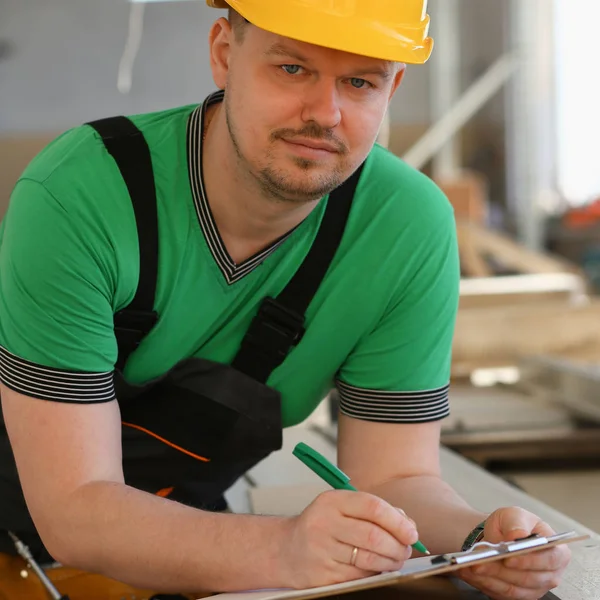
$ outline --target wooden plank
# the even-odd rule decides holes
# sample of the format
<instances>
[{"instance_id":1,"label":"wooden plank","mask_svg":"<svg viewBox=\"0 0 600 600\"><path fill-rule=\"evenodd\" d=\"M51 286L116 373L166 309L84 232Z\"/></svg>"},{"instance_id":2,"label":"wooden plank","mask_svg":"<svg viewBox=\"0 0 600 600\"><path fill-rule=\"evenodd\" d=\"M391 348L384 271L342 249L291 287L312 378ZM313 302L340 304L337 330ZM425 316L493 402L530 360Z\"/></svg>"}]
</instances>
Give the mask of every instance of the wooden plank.
<instances>
[{"instance_id":1,"label":"wooden plank","mask_svg":"<svg viewBox=\"0 0 600 600\"><path fill-rule=\"evenodd\" d=\"M566 304L570 302L582 302L587 300L587 285L584 279L572 273L541 273L537 274L525 274L505 276L462 278L460 282L460 309L464 309L482 306L501 306L528 303L535 303L551 301L561 301Z\"/></svg>"},{"instance_id":2,"label":"wooden plank","mask_svg":"<svg viewBox=\"0 0 600 600\"><path fill-rule=\"evenodd\" d=\"M509 475L510 481L514 482L529 495L539 499L551 496L553 506L562 512L570 512L577 515L577 519L592 530L600 532L600 512L598 508L598 500L600 496L600 469L595 469L570 472L542 473L515 473Z\"/></svg>"},{"instance_id":3,"label":"wooden plank","mask_svg":"<svg viewBox=\"0 0 600 600\"><path fill-rule=\"evenodd\" d=\"M549 253L533 251L518 243L507 236L472 222L458 221L457 226L458 239L469 238L479 254L484 256L488 255L506 268L522 273L547 273L564 272L577 273L583 276L583 272L579 267L567 260Z\"/></svg>"},{"instance_id":4,"label":"wooden plank","mask_svg":"<svg viewBox=\"0 0 600 600\"><path fill-rule=\"evenodd\" d=\"M443 476L470 504L482 511L489 512L500 506L518 505L537 514L558 531L575 530L579 533L591 535L591 540L573 545L573 558L560 586L554 592L560 600L598 600L600 596L600 535L589 528L518 489L445 448L441 448L441 460ZM323 438L316 432L303 428L294 428L284 432L284 447L282 451L275 453L254 470L261 481L274 482L274 486L260 486L249 491L253 511L263 514L298 514L322 491L329 488L307 469L297 469L300 462L291 455L291 450L298 441L305 441L317 448L331 459L335 459L335 448L332 440L335 436L335 429L322 430Z\"/></svg>"},{"instance_id":5,"label":"wooden plank","mask_svg":"<svg viewBox=\"0 0 600 600\"><path fill-rule=\"evenodd\" d=\"M579 276L571 273L537 273L531 274L507 275L477 278L463 278L460 282L460 296L466 296L497 295L529 293L538 294L553 292L567 292L575 297L587 295L586 281Z\"/></svg>"},{"instance_id":6,"label":"wooden plank","mask_svg":"<svg viewBox=\"0 0 600 600\"><path fill-rule=\"evenodd\" d=\"M600 428L584 428L572 426L559 428L519 429L515 430L455 433L451 432L442 434L442 443L462 456L482 466L501 463L505 469L508 463L516 468L520 465L539 465L540 470L551 466L564 469L567 465L573 468L600 463Z\"/></svg>"},{"instance_id":7,"label":"wooden plank","mask_svg":"<svg viewBox=\"0 0 600 600\"><path fill-rule=\"evenodd\" d=\"M554 357L540 356L532 356L521 360L519 366L521 377L517 387L537 394L541 397L552 399L556 403L562 405L572 413L596 422L600 422L600 401L599 397L600 383L600 365L587 365Z\"/></svg>"},{"instance_id":8,"label":"wooden plank","mask_svg":"<svg viewBox=\"0 0 600 600\"><path fill-rule=\"evenodd\" d=\"M441 423L443 433L460 432L511 431L544 429L571 426L572 418L567 408L558 406L548 400L532 397L505 387L478 388L473 386L456 384L450 388L451 415Z\"/></svg>"},{"instance_id":9,"label":"wooden plank","mask_svg":"<svg viewBox=\"0 0 600 600\"><path fill-rule=\"evenodd\" d=\"M571 298L571 293L566 291L553 291L555 292L532 293L510 293L460 296L459 305L459 310L467 310L472 308L489 307L501 307L515 305L536 305L547 302L562 302L567 308Z\"/></svg>"},{"instance_id":10,"label":"wooden plank","mask_svg":"<svg viewBox=\"0 0 600 600\"><path fill-rule=\"evenodd\" d=\"M453 347L453 360L452 371L453 377L461 377L478 368L517 365L522 356L549 354L567 357L577 354L600 357L600 300L593 299L582 305L568 306L561 302L548 302L537 305L524 305L472 308L458 312Z\"/></svg>"}]
</instances>

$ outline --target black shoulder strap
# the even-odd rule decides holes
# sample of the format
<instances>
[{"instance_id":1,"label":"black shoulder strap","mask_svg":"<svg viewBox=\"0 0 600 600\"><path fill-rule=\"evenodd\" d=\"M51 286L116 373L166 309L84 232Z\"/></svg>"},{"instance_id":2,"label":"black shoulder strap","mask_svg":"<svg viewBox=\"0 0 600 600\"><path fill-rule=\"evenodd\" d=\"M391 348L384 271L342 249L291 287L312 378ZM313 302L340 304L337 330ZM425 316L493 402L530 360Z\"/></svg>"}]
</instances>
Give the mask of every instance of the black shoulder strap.
<instances>
[{"instance_id":1,"label":"black shoulder strap","mask_svg":"<svg viewBox=\"0 0 600 600\"><path fill-rule=\"evenodd\" d=\"M131 303L125 308L114 315L114 325L118 348L117 368L122 371L128 358L157 322L158 316L154 309L154 305L158 267L158 226L155 182L150 152L146 141L140 130L126 117L118 116L87 123L99 133L108 151L116 162L129 192L137 224L140 264L138 287Z\"/></svg>"},{"instance_id":2,"label":"black shoulder strap","mask_svg":"<svg viewBox=\"0 0 600 600\"><path fill-rule=\"evenodd\" d=\"M347 181L331 193L323 219L315 240L304 261L289 283L276 299L266 297L243 340L239 351L232 364L233 367L264 383L275 368L281 364L293 346L299 342L304 332L304 314L325 275L341 241L355 192L362 170L362 165ZM130 194L137 224L140 255L140 270L138 288L130 305L115 315L114 320L119 352L117 368L122 370L128 358L159 319L154 307L158 265L158 232L155 185L150 153L143 135L127 117L114 117L89 123L101 136L107 149L116 161Z\"/></svg>"},{"instance_id":3,"label":"black shoulder strap","mask_svg":"<svg viewBox=\"0 0 600 600\"><path fill-rule=\"evenodd\" d=\"M273 370L281 364L293 346L297 345L304 332L304 316L310 302L317 291L334 257L343 235L354 195L363 167L362 166L345 182L330 194L326 210L316 237L308 254L296 273L285 288L275 299L268 297L264 299L243 340L239 351L232 364L235 368L261 382L265 383Z\"/></svg>"}]
</instances>

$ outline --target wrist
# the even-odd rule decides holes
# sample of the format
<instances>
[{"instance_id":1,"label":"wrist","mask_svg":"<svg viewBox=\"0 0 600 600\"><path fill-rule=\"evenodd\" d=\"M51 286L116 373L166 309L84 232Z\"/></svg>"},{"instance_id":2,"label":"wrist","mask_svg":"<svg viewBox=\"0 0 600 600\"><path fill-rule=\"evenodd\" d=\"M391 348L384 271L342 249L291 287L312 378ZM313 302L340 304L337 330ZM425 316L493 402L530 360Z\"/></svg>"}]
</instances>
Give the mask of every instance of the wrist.
<instances>
[{"instance_id":1,"label":"wrist","mask_svg":"<svg viewBox=\"0 0 600 600\"><path fill-rule=\"evenodd\" d=\"M293 587L291 583L294 576L293 560L291 560L289 551L293 546L293 533L296 517L284 517L278 518L275 524L275 534L271 539L266 541L270 545L271 563L271 569L269 576L270 586L274 588L284 588Z\"/></svg>"}]
</instances>

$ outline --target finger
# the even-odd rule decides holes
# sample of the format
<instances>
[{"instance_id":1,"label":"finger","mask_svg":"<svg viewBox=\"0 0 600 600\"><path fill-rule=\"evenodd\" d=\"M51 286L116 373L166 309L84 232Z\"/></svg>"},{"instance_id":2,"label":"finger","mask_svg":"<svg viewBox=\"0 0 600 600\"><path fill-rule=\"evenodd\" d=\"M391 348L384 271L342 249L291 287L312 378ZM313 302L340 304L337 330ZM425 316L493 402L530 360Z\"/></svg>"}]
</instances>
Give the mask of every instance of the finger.
<instances>
[{"instance_id":1,"label":"finger","mask_svg":"<svg viewBox=\"0 0 600 600\"><path fill-rule=\"evenodd\" d=\"M556 533L551 526L542 520L538 520L537 524L536 524L531 532L542 536L551 536Z\"/></svg>"},{"instance_id":2,"label":"finger","mask_svg":"<svg viewBox=\"0 0 600 600\"><path fill-rule=\"evenodd\" d=\"M518 507L508 507L499 510L492 514L488 520L485 531L485 540L493 543L497 543L501 541L508 541L531 535L536 529L540 525L541 521L537 516L525 510Z\"/></svg>"},{"instance_id":3,"label":"finger","mask_svg":"<svg viewBox=\"0 0 600 600\"><path fill-rule=\"evenodd\" d=\"M515 587L524 589L533 590L545 589L546 591L555 587L559 584L560 578L560 572L554 571L523 571L508 568L498 562L473 567L472 571L475 578L482 580L492 579L502 581Z\"/></svg>"},{"instance_id":4,"label":"finger","mask_svg":"<svg viewBox=\"0 0 600 600\"><path fill-rule=\"evenodd\" d=\"M339 522L339 527L331 532L336 540L351 547L358 547L394 561L404 561L407 557L407 546L401 543L393 536L389 532L375 524L357 519L351 519L345 518Z\"/></svg>"},{"instance_id":5,"label":"finger","mask_svg":"<svg viewBox=\"0 0 600 600\"><path fill-rule=\"evenodd\" d=\"M404 545L414 544L418 539L418 533L412 522L403 514L391 505L375 495L361 492L344 492L344 501L340 508L345 516L374 523L389 533Z\"/></svg>"},{"instance_id":6,"label":"finger","mask_svg":"<svg viewBox=\"0 0 600 600\"><path fill-rule=\"evenodd\" d=\"M571 554L570 550L565 546L560 546L545 550L531 553L527 555L507 559L503 562L507 568L522 571L558 571L563 569L568 565Z\"/></svg>"},{"instance_id":7,"label":"finger","mask_svg":"<svg viewBox=\"0 0 600 600\"><path fill-rule=\"evenodd\" d=\"M546 594L550 587L541 587L537 589L524 588L513 583L492 577L464 574L463 579L468 583L493 599L504 600L508 598L512 600L537 600L541 598Z\"/></svg>"},{"instance_id":8,"label":"finger","mask_svg":"<svg viewBox=\"0 0 600 600\"><path fill-rule=\"evenodd\" d=\"M363 576L401 569L404 563L404 559L398 560L393 560L370 551L363 548L357 548L354 565L352 565L353 555L354 548L345 544L338 544L339 550L335 557L337 561L355 568L363 572Z\"/></svg>"},{"instance_id":9,"label":"finger","mask_svg":"<svg viewBox=\"0 0 600 600\"><path fill-rule=\"evenodd\" d=\"M414 527L416 531L417 527L417 526L415 521L409 517L407 515L404 510L400 509L402 508L395 507L397 511L409 521Z\"/></svg>"}]
</instances>

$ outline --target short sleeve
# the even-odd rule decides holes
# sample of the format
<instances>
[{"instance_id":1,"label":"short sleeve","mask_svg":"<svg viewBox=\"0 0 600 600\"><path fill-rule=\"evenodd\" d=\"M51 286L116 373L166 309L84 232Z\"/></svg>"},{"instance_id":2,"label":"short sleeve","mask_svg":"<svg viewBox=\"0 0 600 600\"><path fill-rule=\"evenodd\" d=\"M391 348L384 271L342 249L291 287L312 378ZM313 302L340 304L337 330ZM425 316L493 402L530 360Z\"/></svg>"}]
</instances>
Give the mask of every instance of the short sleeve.
<instances>
[{"instance_id":1,"label":"short sleeve","mask_svg":"<svg viewBox=\"0 0 600 600\"><path fill-rule=\"evenodd\" d=\"M56 198L42 183L24 178L16 185L2 228L0 247L0 380L8 387L22 394L43 399L66 402L99 402L112 400L114 395L112 374L117 351L113 328L114 266L110 254L110 244L98 223L85 222L73 205Z\"/></svg>"},{"instance_id":2,"label":"short sleeve","mask_svg":"<svg viewBox=\"0 0 600 600\"><path fill-rule=\"evenodd\" d=\"M396 258L396 265L411 264L410 268L398 276L398 284L385 312L374 329L363 338L339 371L337 382L340 398L340 410L346 415L360 419L385 422L415 423L440 420L449 415L448 395L452 344L458 303L460 274L455 222L451 208L444 207L442 218L422 229L421 234L412 246L402 248Z\"/></svg>"}]
</instances>

